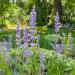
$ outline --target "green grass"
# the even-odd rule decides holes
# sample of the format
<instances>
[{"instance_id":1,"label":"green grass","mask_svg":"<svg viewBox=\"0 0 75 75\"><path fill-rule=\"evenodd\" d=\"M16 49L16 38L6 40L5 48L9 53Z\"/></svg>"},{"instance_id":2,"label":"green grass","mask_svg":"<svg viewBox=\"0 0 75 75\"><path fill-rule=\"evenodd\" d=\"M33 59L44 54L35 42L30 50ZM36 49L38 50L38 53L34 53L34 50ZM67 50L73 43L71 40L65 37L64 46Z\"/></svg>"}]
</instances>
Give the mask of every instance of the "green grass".
<instances>
[{"instance_id":1,"label":"green grass","mask_svg":"<svg viewBox=\"0 0 75 75\"><path fill-rule=\"evenodd\" d=\"M42 48L49 49L49 45L47 41L47 39L46 41L44 37L48 35L49 34L54 34L55 33L54 28L49 28L46 26L42 26L44 27L37 27L37 29L41 37L40 38L40 45ZM11 35L12 37L12 44L13 42L12 47L15 47L15 42L16 36L15 38L16 34L16 30L4 30L6 31L1 31L0 34L0 40L1 42L4 37L7 41L8 39L8 35ZM59 31L60 35L61 33L65 33L67 36L69 32L72 32L72 35L74 39L74 44L75 42L75 32L74 31L70 31L67 29L60 29L60 33ZM23 30L21 30L21 37L23 40Z\"/></svg>"}]
</instances>

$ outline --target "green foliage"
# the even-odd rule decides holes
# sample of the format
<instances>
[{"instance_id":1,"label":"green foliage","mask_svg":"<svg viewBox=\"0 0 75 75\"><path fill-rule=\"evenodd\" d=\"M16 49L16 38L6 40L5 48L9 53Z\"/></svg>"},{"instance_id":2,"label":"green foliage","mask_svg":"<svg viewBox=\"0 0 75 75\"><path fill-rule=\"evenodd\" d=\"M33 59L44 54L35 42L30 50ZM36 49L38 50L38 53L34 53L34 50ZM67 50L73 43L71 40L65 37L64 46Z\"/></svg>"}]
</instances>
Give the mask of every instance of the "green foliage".
<instances>
[{"instance_id":1,"label":"green foliage","mask_svg":"<svg viewBox=\"0 0 75 75\"><path fill-rule=\"evenodd\" d=\"M64 63L63 58L62 60L59 56L58 58L56 54L52 54L54 55L50 58L50 61L49 58L47 62L48 66L47 69L48 67L48 75L50 74L55 75L63 75L64 73Z\"/></svg>"},{"instance_id":2,"label":"green foliage","mask_svg":"<svg viewBox=\"0 0 75 75\"><path fill-rule=\"evenodd\" d=\"M51 12L52 8L52 5L45 0L41 1L42 0L36 0L35 2L35 6L37 14L37 25L43 25L47 24L48 20L48 16ZM50 9L50 10L49 11L49 9Z\"/></svg>"},{"instance_id":3,"label":"green foliage","mask_svg":"<svg viewBox=\"0 0 75 75\"><path fill-rule=\"evenodd\" d=\"M7 26L11 25L10 26L14 24L15 26L16 22L16 18L19 17L23 25L26 23L27 25L28 20L29 19L25 17L28 17L33 6L35 5L37 16L37 25L46 25L53 26L54 22L54 15L55 17L54 12L54 1L52 0L47 0L49 1L45 0L17 0L16 2L12 2L12 3L8 1L10 0L1 0L3 1L0 0L0 27L6 26L9 25ZM61 0L62 6L62 8L63 12L62 10L63 16L62 14L61 22L65 24L66 23L70 23L72 27L72 23L74 26L75 14L75 9L74 11L75 7L75 1L73 0L70 1L66 0Z\"/></svg>"},{"instance_id":4,"label":"green foliage","mask_svg":"<svg viewBox=\"0 0 75 75\"><path fill-rule=\"evenodd\" d=\"M0 51L0 75L4 75L4 74L8 75L12 75L12 71L10 70L8 66L5 62L3 55L2 55Z\"/></svg>"},{"instance_id":5,"label":"green foliage","mask_svg":"<svg viewBox=\"0 0 75 75\"><path fill-rule=\"evenodd\" d=\"M39 60L40 56L40 52L41 54L43 51L45 58L45 62L44 60L45 67L45 71L44 69L43 74L48 75L52 74L53 75L63 75L65 70L66 71L68 71L66 72L70 71L70 74L73 75L75 74L74 71L75 73L75 68L74 64L75 66L75 61L73 59L69 58L65 58L64 59L63 54L60 54L56 52L47 50L42 48L38 48L34 47L30 48L29 47L30 51L33 51L33 55L32 56L28 56L27 59L23 57L22 50L24 49L23 46L21 46L18 51L19 52L16 52L17 48L13 49L12 48L9 52L10 60L10 64L7 65L5 62L5 60L4 60L2 55L0 55L0 64L1 62L0 67L0 75L6 74L7 75L16 75L14 74L19 75L27 75L25 74L29 75L33 74L34 75L42 74L41 73L40 58ZM14 60L15 57L17 57L17 60L15 61ZM15 63L13 62L17 62ZM4 74L1 74L2 73Z\"/></svg>"},{"instance_id":6,"label":"green foliage","mask_svg":"<svg viewBox=\"0 0 75 75\"><path fill-rule=\"evenodd\" d=\"M9 4L9 0L1 0L3 1L0 0L0 27L6 26L5 25L5 16L4 16L8 8Z\"/></svg>"},{"instance_id":7,"label":"green foliage","mask_svg":"<svg viewBox=\"0 0 75 75\"><path fill-rule=\"evenodd\" d=\"M63 17L62 22L65 23L69 23L71 27L73 26L74 22L74 21L75 15L74 17L75 13L74 14L75 10L74 9L75 5L75 1L73 0L69 1L71 0L62 0L63 11L63 15L62 19Z\"/></svg>"},{"instance_id":8,"label":"green foliage","mask_svg":"<svg viewBox=\"0 0 75 75\"><path fill-rule=\"evenodd\" d=\"M58 39L58 41L59 39L58 44L65 43L66 38L67 39L65 35L63 34L59 35L61 34L48 34L50 35L46 35L44 38L45 45L44 46L47 48L48 47L48 49L53 50L54 47L53 46L54 42L53 41L54 39ZM47 47L46 47L46 46L47 46Z\"/></svg>"},{"instance_id":9,"label":"green foliage","mask_svg":"<svg viewBox=\"0 0 75 75\"><path fill-rule=\"evenodd\" d=\"M74 64L75 66L75 61L72 61L72 63L70 75L74 75L75 73L75 68Z\"/></svg>"}]
</instances>

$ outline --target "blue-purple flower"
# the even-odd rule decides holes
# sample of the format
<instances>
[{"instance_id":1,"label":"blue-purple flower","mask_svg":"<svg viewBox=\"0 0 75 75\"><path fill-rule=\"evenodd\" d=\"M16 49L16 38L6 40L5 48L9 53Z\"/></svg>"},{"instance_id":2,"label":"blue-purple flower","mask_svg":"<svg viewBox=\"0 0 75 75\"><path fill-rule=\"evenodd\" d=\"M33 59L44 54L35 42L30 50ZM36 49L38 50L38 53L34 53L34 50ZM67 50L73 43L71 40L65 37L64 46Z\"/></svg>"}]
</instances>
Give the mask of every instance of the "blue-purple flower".
<instances>
[{"instance_id":1,"label":"blue-purple flower","mask_svg":"<svg viewBox=\"0 0 75 75\"><path fill-rule=\"evenodd\" d=\"M40 35L37 35L36 38L36 46L39 47L40 47Z\"/></svg>"},{"instance_id":2,"label":"blue-purple flower","mask_svg":"<svg viewBox=\"0 0 75 75\"><path fill-rule=\"evenodd\" d=\"M40 46L40 42L38 41L40 41L40 37L37 33L36 28L35 30L36 26L35 27L36 23L36 13L35 9L32 9L31 13L30 22L30 36L29 34L30 45L31 47L35 46L39 47L37 46Z\"/></svg>"},{"instance_id":3,"label":"blue-purple flower","mask_svg":"<svg viewBox=\"0 0 75 75\"><path fill-rule=\"evenodd\" d=\"M19 48L21 46L21 42L20 33L20 20L18 18L17 24L16 35L16 44Z\"/></svg>"},{"instance_id":4,"label":"blue-purple flower","mask_svg":"<svg viewBox=\"0 0 75 75\"><path fill-rule=\"evenodd\" d=\"M34 34L35 30L36 20L36 14L35 9L32 9L31 13L30 22L30 33L33 34Z\"/></svg>"},{"instance_id":5,"label":"blue-purple flower","mask_svg":"<svg viewBox=\"0 0 75 75\"><path fill-rule=\"evenodd\" d=\"M10 49L12 45L11 36L10 34L9 36L7 46L9 51L9 49Z\"/></svg>"},{"instance_id":6,"label":"blue-purple flower","mask_svg":"<svg viewBox=\"0 0 75 75\"><path fill-rule=\"evenodd\" d=\"M9 52L7 47L7 43L5 39L3 39L2 46L3 52L3 56L5 60L6 64L9 64L10 60L9 61L9 56L8 52Z\"/></svg>"},{"instance_id":7,"label":"blue-purple flower","mask_svg":"<svg viewBox=\"0 0 75 75\"><path fill-rule=\"evenodd\" d=\"M27 53L28 47L28 37L27 32L27 28L25 26L24 30L23 34L24 34L23 38L24 42L24 46L23 55L25 57L27 57Z\"/></svg>"},{"instance_id":8,"label":"blue-purple flower","mask_svg":"<svg viewBox=\"0 0 75 75\"><path fill-rule=\"evenodd\" d=\"M24 43L24 48L26 49L28 46L28 37L27 32L27 28L25 26L24 31L24 39L23 37Z\"/></svg>"},{"instance_id":9,"label":"blue-purple flower","mask_svg":"<svg viewBox=\"0 0 75 75\"><path fill-rule=\"evenodd\" d=\"M59 19L59 15L57 11L55 18L55 31L56 33L60 31L58 30L62 27L61 26Z\"/></svg>"},{"instance_id":10,"label":"blue-purple flower","mask_svg":"<svg viewBox=\"0 0 75 75\"><path fill-rule=\"evenodd\" d=\"M68 50L72 51L73 47L73 39L71 33L69 33L68 37L67 48Z\"/></svg>"},{"instance_id":11,"label":"blue-purple flower","mask_svg":"<svg viewBox=\"0 0 75 75\"><path fill-rule=\"evenodd\" d=\"M46 69L45 68L44 62L45 60L45 56L43 51L40 55L40 62L42 70Z\"/></svg>"},{"instance_id":12,"label":"blue-purple flower","mask_svg":"<svg viewBox=\"0 0 75 75\"><path fill-rule=\"evenodd\" d=\"M36 34L35 26L36 22L36 14L35 9L32 9L30 19L30 37L29 35L30 45L31 47L35 45L35 42L34 42Z\"/></svg>"},{"instance_id":13,"label":"blue-purple flower","mask_svg":"<svg viewBox=\"0 0 75 75\"><path fill-rule=\"evenodd\" d=\"M23 36L24 44L24 50L22 51L23 53L24 58L25 58L32 55L32 51L30 51L28 45L29 47L28 39L27 28L25 26L24 31L24 38Z\"/></svg>"},{"instance_id":14,"label":"blue-purple flower","mask_svg":"<svg viewBox=\"0 0 75 75\"><path fill-rule=\"evenodd\" d=\"M14 65L18 64L17 63L18 58L16 57L14 57L13 62L14 60Z\"/></svg>"},{"instance_id":15,"label":"blue-purple flower","mask_svg":"<svg viewBox=\"0 0 75 75\"><path fill-rule=\"evenodd\" d=\"M55 44L55 49L60 52L63 52L65 47L64 48L64 44L62 43L60 44Z\"/></svg>"}]
</instances>

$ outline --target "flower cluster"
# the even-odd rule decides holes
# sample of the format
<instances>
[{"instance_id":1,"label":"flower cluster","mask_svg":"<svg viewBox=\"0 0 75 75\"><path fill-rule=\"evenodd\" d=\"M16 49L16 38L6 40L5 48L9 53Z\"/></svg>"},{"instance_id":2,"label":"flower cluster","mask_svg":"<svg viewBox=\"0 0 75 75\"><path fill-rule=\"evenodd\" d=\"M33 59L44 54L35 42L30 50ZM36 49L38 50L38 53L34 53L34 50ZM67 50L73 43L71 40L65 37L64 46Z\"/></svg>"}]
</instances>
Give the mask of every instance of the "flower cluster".
<instances>
[{"instance_id":1,"label":"flower cluster","mask_svg":"<svg viewBox=\"0 0 75 75\"><path fill-rule=\"evenodd\" d=\"M43 51L40 55L40 61L42 70L46 69L45 68L44 62L45 58L44 52Z\"/></svg>"},{"instance_id":2,"label":"flower cluster","mask_svg":"<svg viewBox=\"0 0 75 75\"><path fill-rule=\"evenodd\" d=\"M68 44L67 49L71 51L72 51L73 47L73 39L71 33L69 33L68 38L67 46Z\"/></svg>"},{"instance_id":3,"label":"flower cluster","mask_svg":"<svg viewBox=\"0 0 75 75\"><path fill-rule=\"evenodd\" d=\"M18 18L17 25L16 36L16 44L19 48L21 46L21 42L20 35L20 20Z\"/></svg>"},{"instance_id":4,"label":"flower cluster","mask_svg":"<svg viewBox=\"0 0 75 75\"><path fill-rule=\"evenodd\" d=\"M64 50L64 44L62 43L60 44L55 44L56 51L57 49L59 52L63 52Z\"/></svg>"},{"instance_id":5,"label":"flower cluster","mask_svg":"<svg viewBox=\"0 0 75 75\"><path fill-rule=\"evenodd\" d=\"M2 46L4 59L5 59L6 64L9 64L10 60L9 62L9 56L8 52L7 43L5 39L3 39Z\"/></svg>"},{"instance_id":6,"label":"flower cluster","mask_svg":"<svg viewBox=\"0 0 75 75\"><path fill-rule=\"evenodd\" d=\"M40 35L37 34L36 39L36 46L39 47L40 47Z\"/></svg>"},{"instance_id":7,"label":"flower cluster","mask_svg":"<svg viewBox=\"0 0 75 75\"><path fill-rule=\"evenodd\" d=\"M30 44L31 48L33 46L39 46L40 44L39 45L40 36L38 35L36 29L35 31L36 25L35 27L36 23L36 13L34 8L33 8L31 13L30 22L30 38L29 39L31 43Z\"/></svg>"},{"instance_id":8,"label":"flower cluster","mask_svg":"<svg viewBox=\"0 0 75 75\"><path fill-rule=\"evenodd\" d=\"M57 11L55 18L55 31L56 33L60 31L59 30L61 27L61 25L59 21L59 15Z\"/></svg>"},{"instance_id":9,"label":"flower cluster","mask_svg":"<svg viewBox=\"0 0 75 75\"><path fill-rule=\"evenodd\" d=\"M29 57L27 56L32 56L32 51L30 51L29 46L29 42L27 41L29 41L28 37L27 28L25 26L24 30L23 34L24 33L23 39L24 43L24 47L23 54L24 58Z\"/></svg>"},{"instance_id":10,"label":"flower cluster","mask_svg":"<svg viewBox=\"0 0 75 75\"><path fill-rule=\"evenodd\" d=\"M24 39L23 37L24 42L24 46L23 55L25 58L32 55L31 54L31 53L28 49L28 39L27 28L25 26L24 31Z\"/></svg>"},{"instance_id":11,"label":"flower cluster","mask_svg":"<svg viewBox=\"0 0 75 75\"><path fill-rule=\"evenodd\" d=\"M56 50L60 52L63 52L65 47L64 41L62 39L59 34L53 34L52 42L54 42L50 45L52 46L54 50Z\"/></svg>"},{"instance_id":12,"label":"flower cluster","mask_svg":"<svg viewBox=\"0 0 75 75\"><path fill-rule=\"evenodd\" d=\"M27 32L27 28L25 26L24 31L24 39L23 37L24 43L24 48L27 49L28 45L28 37Z\"/></svg>"},{"instance_id":13,"label":"flower cluster","mask_svg":"<svg viewBox=\"0 0 75 75\"><path fill-rule=\"evenodd\" d=\"M11 39L11 35L9 35L8 41L7 46L8 44L7 48L8 46L8 50L11 48L12 44Z\"/></svg>"},{"instance_id":14,"label":"flower cluster","mask_svg":"<svg viewBox=\"0 0 75 75\"><path fill-rule=\"evenodd\" d=\"M31 41L30 46L34 46L35 44L34 45L35 35L36 31L35 30L36 18L36 14L35 9L32 9L30 20L30 36L29 40Z\"/></svg>"}]
</instances>

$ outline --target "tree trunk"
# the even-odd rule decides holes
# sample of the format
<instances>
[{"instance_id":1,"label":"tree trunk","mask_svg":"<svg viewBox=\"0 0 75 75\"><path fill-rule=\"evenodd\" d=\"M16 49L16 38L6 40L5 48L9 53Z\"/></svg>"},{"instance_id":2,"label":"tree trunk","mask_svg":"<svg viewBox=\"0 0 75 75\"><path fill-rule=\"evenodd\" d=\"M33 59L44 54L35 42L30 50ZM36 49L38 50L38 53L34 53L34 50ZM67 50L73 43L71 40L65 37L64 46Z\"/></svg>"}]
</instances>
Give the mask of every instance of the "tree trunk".
<instances>
[{"instance_id":1,"label":"tree trunk","mask_svg":"<svg viewBox=\"0 0 75 75\"><path fill-rule=\"evenodd\" d=\"M61 0L54 0L54 9L55 15L57 11L59 14L60 19L62 15L62 7Z\"/></svg>"}]
</instances>

